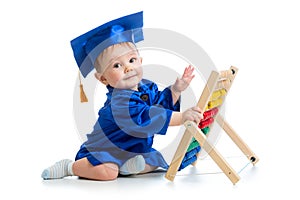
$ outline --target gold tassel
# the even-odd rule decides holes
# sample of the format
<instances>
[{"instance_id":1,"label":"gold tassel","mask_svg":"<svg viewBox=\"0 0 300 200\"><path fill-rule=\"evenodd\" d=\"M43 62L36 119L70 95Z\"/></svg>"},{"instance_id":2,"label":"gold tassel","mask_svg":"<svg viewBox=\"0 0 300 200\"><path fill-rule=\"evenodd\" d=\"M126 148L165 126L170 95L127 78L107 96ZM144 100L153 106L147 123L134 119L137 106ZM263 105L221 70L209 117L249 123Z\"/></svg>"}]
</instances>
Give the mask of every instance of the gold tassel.
<instances>
[{"instance_id":1,"label":"gold tassel","mask_svg":"<svg viewBox=\"0 0 300 200\"><path fill-rule=\"evenodd\" d=\"M81 81L80 70L78 73L80 84L80 99L81 103L88 102L88 98L87 98L83 88L83 85Z\"/></svg>"}]
</instances>

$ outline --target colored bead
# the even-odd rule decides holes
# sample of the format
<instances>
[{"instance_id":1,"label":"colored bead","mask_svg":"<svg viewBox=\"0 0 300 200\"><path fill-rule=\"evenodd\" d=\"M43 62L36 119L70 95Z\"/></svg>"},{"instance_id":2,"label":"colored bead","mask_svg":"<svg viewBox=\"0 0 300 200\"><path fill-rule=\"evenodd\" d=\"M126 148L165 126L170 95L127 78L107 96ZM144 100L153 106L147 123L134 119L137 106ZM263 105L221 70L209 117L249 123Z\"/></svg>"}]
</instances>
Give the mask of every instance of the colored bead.
<instances>
[{"instance_id":1,"label":"colored bead","mask_svg":"<svg viewBox=\"0 0 300 200\"><path fill-rule=\"evenodd\" d=\"M208 104L207 108L210 109L217 107L221 105L223 101L220 97L219 99L208 102Z\"/></svg>"},{"instance_id":2,"label":"colored bead","mask_svg":"<svg viewBox=\"0 0 300 200\"><path fill-rule=\"evenodd\" d=\"M187 152L190 151L195 148L199 146L199 145L198 141L193 138L193 139L189 146L187 150Z\"/></svg>"},{"instance_id":3,"label":"colored bead","mask_svg":"<svg viewBox=\"0 0 300 200\"><path fill-rule=\"evenodd\" d=\"M213 92L210 98L210 100L215 100L221 97L226 95L226 93L227 93L225 89L219 89L221 90L217 90Z\"/></svg>"},{"instance_id":4,"label":"colored bead","mask_svg":"<svg viewBox=\"0 0 300 200\"><path fill-rule=\"evenodd\" d=\"M208 126L200 130L206 135L208 132L209 134L210 128L210 127Z\"/></svg>"},{"instance_id":5,"label":"colored bead","mask_svg":"<svg viewBox=\"0 0 300 200\"><path fill-rule=\"evenodd\" d=\"M210 110L205 111L203 114L203 119L200 121L204 121L209 118L215 116L218 112L218 108L217 107Z\"/></svg>"},{"instance_id":6,"label":"colored bead","mask_svg":"<svg viewBox=\"0 0 300 200\"><path fill-rule=\"evenodd\" d=\"M198 127L201 129L202 129L208 126L214 122L214 118L208 118L208 119L199 123Z\"/></svg>"}]
</instances>

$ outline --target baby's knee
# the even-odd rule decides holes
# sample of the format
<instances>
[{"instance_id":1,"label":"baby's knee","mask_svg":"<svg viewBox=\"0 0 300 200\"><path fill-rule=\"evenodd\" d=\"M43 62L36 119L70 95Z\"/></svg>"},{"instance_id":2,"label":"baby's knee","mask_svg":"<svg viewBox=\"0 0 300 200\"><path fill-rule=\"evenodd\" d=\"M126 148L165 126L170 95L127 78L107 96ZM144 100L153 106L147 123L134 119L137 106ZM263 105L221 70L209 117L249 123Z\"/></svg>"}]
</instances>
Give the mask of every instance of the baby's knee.
<instances>
[{"instance_id":1,"label":"baby's knee","mask_svg":"<svg viewBox=\"0 0 300 200\"><path fill-rule=\"evenodd\" d=\"M117 167L117 169L113 169L109 167L107 167L106 172L106 180L114 180L118 177L119 171Z\"/></svg>"},{"instance_id":2,"label":"baby's knee","mask_svg":"<svg viewBox=\"0 0 300 200\"><path fill-rule=\"evenodd\" d=\"M108 163L105 164L104 163L98 171L97 170L97 175L95 176L99 177L96 179L103 180L114 180L118 177L119 171L118 166L114 164Z\"/></svg>"}]
</instances>

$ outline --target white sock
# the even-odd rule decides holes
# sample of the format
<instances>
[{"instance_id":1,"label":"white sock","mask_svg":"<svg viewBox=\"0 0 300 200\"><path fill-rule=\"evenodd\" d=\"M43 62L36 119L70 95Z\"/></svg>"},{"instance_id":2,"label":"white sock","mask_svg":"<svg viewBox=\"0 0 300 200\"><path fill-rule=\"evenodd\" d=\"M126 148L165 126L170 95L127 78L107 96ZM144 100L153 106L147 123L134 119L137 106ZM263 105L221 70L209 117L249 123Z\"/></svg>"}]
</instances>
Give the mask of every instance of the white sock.
<instances>
[{"instance_id":1,"label":"white sock","mask_svg":"<svg viewBox=\"0 0 300 200\"><path fill-rule=\"evenodd\" d=\"M138 155L126 161L120 168L120 174L122 175L126 175L137 174L145 169L145 161L142 155Z\"/></svg>"},{"instance_id":2,"label":"white sock","mask_svg":"<svg viewBox=\"0 0 300 200\"><path fill-rule=\"evenodd\" d=\"M62 178L67 176L71 176L74 175L72 169L73 161L68 159L64 159L62 160L57 162L53 165L48 168L45 169L42 173L41 177L44 179L57 179Z\"/></svg>"}]
</instances>

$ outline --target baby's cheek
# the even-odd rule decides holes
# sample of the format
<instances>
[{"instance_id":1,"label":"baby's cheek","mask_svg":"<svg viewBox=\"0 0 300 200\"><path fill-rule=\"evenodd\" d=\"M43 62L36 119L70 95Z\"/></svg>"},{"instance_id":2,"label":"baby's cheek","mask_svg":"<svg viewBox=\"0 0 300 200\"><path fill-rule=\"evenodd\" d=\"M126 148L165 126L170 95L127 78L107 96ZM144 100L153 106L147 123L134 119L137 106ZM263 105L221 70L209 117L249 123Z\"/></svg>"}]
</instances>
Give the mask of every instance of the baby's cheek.
<instances>
[{"instance_id":1,"label":"baby's cheek","mask_svg":"<svg viewBox=\"0 0 300 200\"><path fill-rule=\"evenodd\" d=\"M143 75L143 68L142 67L138 67L136 70L140 77L144 76Z\"/></svg>"}]
</instances>

